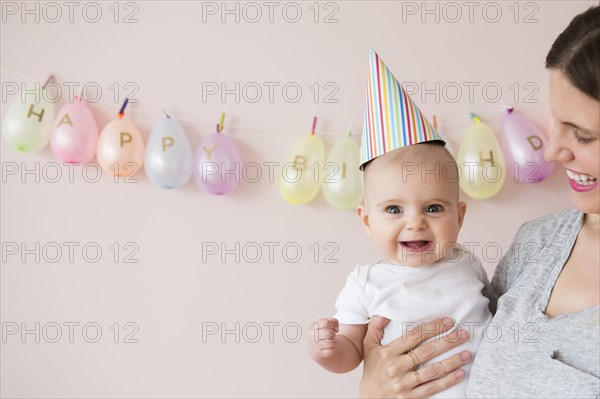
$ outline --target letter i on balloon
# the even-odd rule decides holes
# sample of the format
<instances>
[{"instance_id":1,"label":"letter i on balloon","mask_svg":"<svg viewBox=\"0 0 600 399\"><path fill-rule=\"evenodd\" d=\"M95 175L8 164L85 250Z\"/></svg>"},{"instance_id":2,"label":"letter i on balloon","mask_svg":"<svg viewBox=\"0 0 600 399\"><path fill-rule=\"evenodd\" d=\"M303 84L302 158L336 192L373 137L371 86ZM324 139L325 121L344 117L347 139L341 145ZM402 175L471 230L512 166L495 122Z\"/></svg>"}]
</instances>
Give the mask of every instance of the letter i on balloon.
<instances>
[{"instance_id":1,"label":"letter i on balloon","mask_svg":"<svg viewBox=\"0 0 600 399\"><path fill-rule=\"evenodd\" d=\"M220 122L217 126L216 132L202 140L196 151L194 159L193 172L195 180L198 186L208 193L215 195L222 195L232 192L239 185L241 170L241 160L240 153L233 141L222 133L225 114L222 112Z\"/></svg>"},{"instance_id":2,"label":"letter i on balloon","mask_svg":"<svg viewBox=\"0 0 600 399\"><path fill-rule=\"evenodd\" d=\"M27 97L15 102L6 113L2 126L2 134L6 143L16 150L23 151L38 151L47 145L50 139L55 113L54 103L47 100L47 93L46 88L49 82L54 78L51 74L44 84L36 94L34 98Z\"/></svg>"},{"instance_id":3,"label":"letter i on balloon","mask_svg":"<svg viewBox=\"0 0 600 399\"><path fill-rule=\"evenodd\" d=\"M51 136L50 142L52 150L56 158L66 163L74 164L77 163L86 163L92 160L96 153L98 137L98 127L92 112L83 99L82 92L79 97L76 96L73 102L62 107L55 120Z\"/></svg>"},{"instance_id":4,"label":"letter i on balloon","mask_svg":"<svg viewBox=\"0 0 600 399\"><path fill-rule=\"evenodd\" d=\"M329 154L324 167L324 176L322 186L323 194L327 202L333 207L344 210L353 209L363 200L362 173L359 168L360 160L360 149L358 145L351 137L350 125L344 137L337 140L334 144Z\"/></svg>"},{"instance_id":5,"label":"letter i on balloon","mask_svg":"<svg viewBox=\"0 0 600 399\"><path fill-rule=\"evenodd\" d=\"M467 131L461 143L457 159L458 166L461 170L459 184L462 190L469 196L476 199L486 199L490 198L498 193L504 184L506 171L504 156L500 145L491 128L486 124L481 122L479 116L471 113L471 117L475 122Z\"/></svg>"},{"instance_id":6,"label":"letter i on balloon","mask_svg":"<svg viewBox=\"0 0 600 399\"><path fill-rule=\"evenodd\" d=\"M191 178L192 172L193 151L188 139L183 128L176 120L172 118L163 110L165 117L160 120L153 129L147 142L144 161L144 165L147 177L156 185L166 189L180 188Z\"/></svg>"},{"instance_id":7,"label":"letter i on balloon","mask_svg":"<svg viewBox=\"0 0 600 399\"><path fill-rule=\"evenodd\" d=\"M313 120L313 125L311 133L301 138L295 145L288 159L288 162L283 165L282 173L279 179L278 187L281 196L290 204L304 204L309 202L315 198L319 191L321 184L323 173L323 166L325 158L325 148L322 140L315 135L315 131L317 116Z\"/></svg>"},{"instance_id":8,"label":"letter i on balloon","mask_svg":"<svg viewBox=\"0 0 600 399\"><path fill-rule=\"evenodd\" d=\"M128 103L128 98L126 98L117 116L119 118L106 125L100 134L97 149L97 158L100 165L106 172L111 173L115 176L132 176L143 166L145 148L143 138L136 126L130 122L122 119L125 114L125 109Z\"/></svg>"},{"instance_id":9,"label":"letter i on balloon","mask_svg":"<svg viewBox=\"0 0 600 399\"><path fill-rule=\"evenodd\" d=\"M515 182L530 183L536 183L542 181L551 174L554 168L554 164L546 161L543 156L544 149L547 144L547 140L543 133L528 119L515 111L512 107L505 107L507 112L502 121L501 128L501 142L506 155L506 160Z\"/></svg>"}]
</instances>

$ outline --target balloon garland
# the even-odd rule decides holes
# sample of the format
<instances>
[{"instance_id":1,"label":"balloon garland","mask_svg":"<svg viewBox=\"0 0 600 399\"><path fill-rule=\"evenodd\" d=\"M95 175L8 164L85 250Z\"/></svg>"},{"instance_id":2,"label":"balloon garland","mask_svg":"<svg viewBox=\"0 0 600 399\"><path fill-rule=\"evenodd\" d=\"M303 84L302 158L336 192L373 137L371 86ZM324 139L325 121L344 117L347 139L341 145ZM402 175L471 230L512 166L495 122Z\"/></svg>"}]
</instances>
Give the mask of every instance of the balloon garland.
<instances>
[{"instance_id":1,"label":"balloon garland","mask_svg":"<svg viewBox=\"0 0 600 399\"><path fill-rule=\"evenodd\" d=\"M193 175L197 185L205 192L215 195L225 195L235 190L239 185L241 155L233 140L222 133L225 113L223 113L214 133L204 138L194 153L182 125L163 110L164 116L153 128L146 145L138 128L123 118L129 99L125 100L115 119L106 125L99 134L97 124L89 107L81 95L75 97L75 101L62 107L55 117L54 103L47 100L47 85L54 78L50 75L33 100L17 101L9 108L2 124L2 136L7 144L18 151L39 151L49 143L56 158L66 163L88 163L95 157L103 170L112 172L117 176L130 176L144 167L149 180L157 186L167 189L179 188L186 184ZM506 177L507 162L515 182L534 183L542 181L552 173L554 165L543 160L543 150L547 143L546 137L533 123L510 107L505 107L508 113L502 118L500 143L491 128L476 115L470 114L474 122L463 137L456 159L461 171L459 183L462 190L471 197L477 199L491 198L501 190ZM305 204L313 200L321 189L327 202L337 209L352 209L363 200L362 174L359 170L359 145L351 138L350 127L343 137L337 140L326 158L324 142L314 134L318 118L314 117L311 132L298 140L288 157L278 181L279 194L290 204ZM434 115L434 125L437 130L437 121Z\"/></svg>"}]
</instances>

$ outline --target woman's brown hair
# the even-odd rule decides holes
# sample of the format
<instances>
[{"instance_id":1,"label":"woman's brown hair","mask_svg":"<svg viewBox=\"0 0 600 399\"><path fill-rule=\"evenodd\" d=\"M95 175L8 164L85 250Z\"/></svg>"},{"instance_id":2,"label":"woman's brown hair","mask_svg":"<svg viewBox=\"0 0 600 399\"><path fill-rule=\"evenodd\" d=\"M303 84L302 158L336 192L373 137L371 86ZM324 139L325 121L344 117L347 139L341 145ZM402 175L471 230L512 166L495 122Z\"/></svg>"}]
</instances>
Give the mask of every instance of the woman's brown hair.
<instances>
[{"instance_id":1,"label":"woman's brown hair","mask_svg":"<svg viewBox=\"0 0 600 399\"><path fill-rule=\"evenodd\" d=\"M600 6L594 6L574 18L567 27L557 38L553 44L546 58L546 68L561 70L570 82L581 91L600 102Z\"/></svg>"}]
</instances>

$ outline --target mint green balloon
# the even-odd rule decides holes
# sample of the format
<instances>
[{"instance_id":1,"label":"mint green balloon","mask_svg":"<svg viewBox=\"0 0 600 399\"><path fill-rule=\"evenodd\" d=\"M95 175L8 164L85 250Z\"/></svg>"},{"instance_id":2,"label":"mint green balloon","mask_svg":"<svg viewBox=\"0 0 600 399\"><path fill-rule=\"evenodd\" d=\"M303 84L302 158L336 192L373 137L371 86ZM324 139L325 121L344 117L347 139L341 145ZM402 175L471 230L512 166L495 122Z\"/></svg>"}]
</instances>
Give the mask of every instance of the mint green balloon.
<instances>
[{"instance_id":1,"label":"mint green balloon","mask_svg":"<svg viewBox=\"0 0 600 399\"><path fill-rule=\"evenodd\" d=\"M6 114L2 126L2 135L7 144L20 151L37 151L46 146L50 139L52 127L55 115L55 109L54 104L46 99L44 88L35 96L29 95L22 99L17 100L9 109Z\"/></svg>"},{"instance_id":2,"label":"mint green balloon","mask_svg":"<svg viewBox=\"0 0 600 399\"><path fill-rule=\"evenodd\" d=\"M347 136L336 141L333 146L330 152L324 167L324 179L322 183L322 188L323 194L328 203L336 208L346 210L355 208L363 199L363 190L362 173L359 169L360 157L360 150L358 145L351 137Z\"/></svg>"}]
</instances>

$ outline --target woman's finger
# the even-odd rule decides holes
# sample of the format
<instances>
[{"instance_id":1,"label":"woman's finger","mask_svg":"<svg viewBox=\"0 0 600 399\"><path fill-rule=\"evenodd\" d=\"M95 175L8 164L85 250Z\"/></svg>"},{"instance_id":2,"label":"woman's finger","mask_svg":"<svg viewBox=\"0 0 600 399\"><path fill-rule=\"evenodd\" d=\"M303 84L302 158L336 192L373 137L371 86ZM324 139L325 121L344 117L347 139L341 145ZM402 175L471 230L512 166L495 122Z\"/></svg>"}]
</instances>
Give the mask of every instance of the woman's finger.
<instances>
[{"instance_id":1,"label":"woman's finger","mask_svg":"<svg viewBox=\"0 0 600 399\"><path fill-rule=\"evenodd\" d=\"M422 323L390 343L386 346L392 354L400 355L405 353L409 350L413 349L418 346L421 342L446 332L454 326L454 321L449 318L440 318L428 323ZM423 359L419 358L419 364L423 362Z\"/></svg>"},{"instance_id":2,"label":"woman's finger","mask_svg":"<svg viewBox=\"0 0 600 399\"><path fill-rule=\"evenodd\" d=\"M443 353L467 341L469 336L466 330L457 329L449 334L427 342L419 346L412 351L413 356L416 357L418 364L422 364Z\"/></svg>"},{"instance_id":3,"label":"woman's finger","mask_svg":"<svg viewBox=\"0 0 600 399\"><path fill-rule=\"evenodd\" d=\"M423 398L432 396L451 387L455 385L459 382L464 379L464 371L459 369L441 378L427 382L417 386L413 389L411 393L411 397Z\"/></svg>"},{"instance_id":4,"label":"woman's finger","mask_svg":"<svg viewBox=\"0 0 600 399\"><path fill-rule=\"evenodd\" d=\"M451 373L471 360L471 355L469 351L463 351L439 362L436 362L424 367L420 368L417 370L421 384L425 384L427 382L435 380L445 376L450 373ZM416 378L412 372L405 374L403 380L405 384L415 383Z\"/></svg>"}]
</instances>

